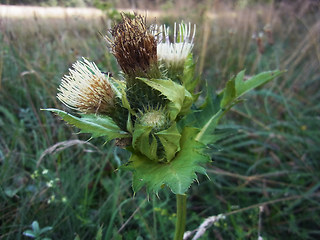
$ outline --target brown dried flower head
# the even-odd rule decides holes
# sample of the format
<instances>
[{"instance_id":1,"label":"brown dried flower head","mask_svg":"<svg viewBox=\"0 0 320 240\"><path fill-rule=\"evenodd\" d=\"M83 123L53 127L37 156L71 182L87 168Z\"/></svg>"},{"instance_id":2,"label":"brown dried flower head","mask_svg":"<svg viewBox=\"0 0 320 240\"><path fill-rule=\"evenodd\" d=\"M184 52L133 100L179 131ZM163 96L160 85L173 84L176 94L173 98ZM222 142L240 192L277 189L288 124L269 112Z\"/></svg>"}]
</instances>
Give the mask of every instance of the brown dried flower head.
<instances>
[{"instance_id":1,"label":"brown dried flower head","mask_svg":"<svg viewBox=\"0 0 320 240\"><path fill-rule=\"evenodd\" d=\"M114 104L115 95L109 81L109 76L108 76L101 72L95 64L85 59L82 61L78 61L72 65L74 69L70 69L70 74L63 77L60 85L58 89L59 93L57 94L57 98L63 103L70 108L87 114L89 113L110 114L114 109Z\"/></svg>"},{"instance_id":2,"label":"brown dried flower head","mask_svg":"<svg viewBox=\"0 0 320 240\"><path fill-rule=\"evenodd\" d=\"M123 72L129 75L136 75L136 72L141 72L146 73L151 69L152 65L157 63L157 43L155 38L151 32L147 29L146 22L146 18L141 16L142 15L135 14L133 18L123 13L122 14L122 21L117 25L110 31L113 38L113 40L107 37L106 38L110 46L111 50L113 54L116 58Z\"/></svg>"}]
</instances>

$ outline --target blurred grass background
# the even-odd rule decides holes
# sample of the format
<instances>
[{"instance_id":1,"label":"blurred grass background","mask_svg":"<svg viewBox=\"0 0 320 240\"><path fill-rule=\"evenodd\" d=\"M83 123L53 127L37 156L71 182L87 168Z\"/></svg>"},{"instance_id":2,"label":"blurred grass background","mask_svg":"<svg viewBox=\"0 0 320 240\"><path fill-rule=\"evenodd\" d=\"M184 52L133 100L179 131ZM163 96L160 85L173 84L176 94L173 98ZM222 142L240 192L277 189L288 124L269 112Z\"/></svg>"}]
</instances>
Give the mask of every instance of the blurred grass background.
<instances>
[{"instance_id":1,"label":"blurred grass background","mask_svg":"<svg viewBox=\"0 0 320 240\"><path fill-rule=\"evenodd\" d=\"M28 18L1 17L0 22L0 210L0 239L30 239L22 234L33 221L39 221L40 227L51 226L52 230L42 235L54 239L94 239L99 231L105 239L172 239L174 230L175 196L164 190L159 197L147 196L145 192L140 192L133 196L130 173L116 170L120 164L126 162L128 154L111 143L104 145L103 139L88 140L89 135L77 134L77 130L65 124L51 113L39 111L47 107L65 108L55 97L61 77L67 73L71 64L83 56L97 63L102 71L111 71L116 77L118 69L114 58L109 54L101 34L105 34L111 23L117 21L119 15L113 7L135 7L152 9L148 23L155 23L153 13L158 13L157 22L171 24L182 19L198 24L194 54L198 62L198 73L202 75L201 90L206 87L218 92L229 78L244 68L248 76L267 70L282 69L288 70L282 77L247 95L245 101L234 108L221 123L220 129L235 128L234 134L223 139L209 150L212 155L213 162L207 166L210 179L199 175L199 184L194 183L188 193L188 207L187 230L192 230L198 227L207 216L230 213L226 218L210 227L201 239L258 239L259 234L265 239L320 239L320 180L320 69L320 24L319 1L209 1L124 1L96 2L95 6L102 8L104 14L87 18L67 15L57 18L46 18L35 14ZM257 204L263 205L263 212L259 213L259 208Z\"/></svg>"}]
</instances>

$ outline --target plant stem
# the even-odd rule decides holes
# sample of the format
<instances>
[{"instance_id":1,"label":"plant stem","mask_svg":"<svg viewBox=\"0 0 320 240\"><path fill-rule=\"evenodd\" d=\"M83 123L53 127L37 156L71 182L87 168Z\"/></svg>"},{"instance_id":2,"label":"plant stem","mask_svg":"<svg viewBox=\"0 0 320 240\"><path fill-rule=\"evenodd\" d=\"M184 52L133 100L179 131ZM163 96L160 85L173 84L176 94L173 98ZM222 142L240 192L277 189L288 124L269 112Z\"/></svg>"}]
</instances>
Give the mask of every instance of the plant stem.
<instances>
[{"instance_id":1,"label":"plant stem","mask_svg":"<svg viewBox=\"0 0 320 240\"><path fill-rule=\"evenodd\" d=\"M187 198L185 194L181 195L182 194L178 194L176 195L177 211L177 216L176 223L174 240L183 240L184 230L185 232L186 218L186 200Z\"/></svg>"}]
</instances>

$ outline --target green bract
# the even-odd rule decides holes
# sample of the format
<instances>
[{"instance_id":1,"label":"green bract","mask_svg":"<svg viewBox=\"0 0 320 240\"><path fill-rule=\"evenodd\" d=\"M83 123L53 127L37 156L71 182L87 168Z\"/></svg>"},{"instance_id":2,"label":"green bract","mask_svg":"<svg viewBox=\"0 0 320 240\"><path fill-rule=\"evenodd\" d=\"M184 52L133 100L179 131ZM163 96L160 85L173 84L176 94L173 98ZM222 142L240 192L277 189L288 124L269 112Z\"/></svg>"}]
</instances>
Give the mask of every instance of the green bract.
<instances>
[{"instance_id":1,"label":"green bract","mask_svg":"<svg viewBox=\"0 0 320 240\"><path fill-rule=\"evenodd\" d=\"M147 157L147 158L156 162L168 162L172 160L175 155L180 149L180 140L181 136L176 126L176 122L172 126L167 129L157 132L153 132L152 127L146 126L140 125L142 124L137 124L133 133L132 146L134 150L141 153Z\"/></svg>"},{"instance_id":2,"label":"green bract","mask_svg":"<svg viewBox=\"0 0 320 240\"><path fill-rule=\"evenodd\" d=\"M203 165L211 160L207 155L203 154L204 145L195 140L195 136L198 134L199 130L195 128L184 128L181 134L181 138L180 143L181 149L170 163L162 163L151 161L145 156L135 152L133 152L128 164L125 165L121 168L133 171L133 190L136 191L140 190L144 186L146 186L148 192L154 192L156 193L165 186L169 187L174 194L184 194L188 189L194 180L197 178L196 173L207 174Z\"/></svg>"},{"instance_id":3,"label":"green bract","mask_svg":"<svg viewBox=\"0 0 320 240\"><path fill-rule=\"evenodd\" d=\"M138 78L149 86L158 91L163 95L170 101L167 106L169 114L171 120L174 121L178 115L179 114L185 114L190 108L193 102L192 95L186 90L184 86L181 85L176 83L169 79L154 79Z\"/></svg>"}]
</instances>

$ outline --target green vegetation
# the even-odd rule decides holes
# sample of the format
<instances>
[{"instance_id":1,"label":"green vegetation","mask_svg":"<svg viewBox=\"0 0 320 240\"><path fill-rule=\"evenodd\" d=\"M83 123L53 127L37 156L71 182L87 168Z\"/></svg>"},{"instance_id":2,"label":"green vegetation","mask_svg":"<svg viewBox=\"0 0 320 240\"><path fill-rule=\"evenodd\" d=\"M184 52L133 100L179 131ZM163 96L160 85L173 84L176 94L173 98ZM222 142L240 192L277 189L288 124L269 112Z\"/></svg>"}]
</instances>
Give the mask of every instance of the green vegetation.
<instances>
[{"instance_id":1,"label":"green vegetation","mask_svg":"<svg viewBox=\"0 0 320 240\"><path fill-rule=\"evenodd\" d=\"M187 231L198 227L206 217L223 213L227 217L213 224L200 239L257 239L259 235L266 239L318 239L320 235L320 180L320 130L320 53L319 38L320 14L307 6L298 8L294 6L255 6L235 9L234 14L226 14L221 10L217 18L206 13L207 6L200 5L195 8L198 12L185 12L183 16L164 17L162 21L172 24L172 20L181 19L197 23L196 43L194 51L200 65L199 71L202 75L202 87L218 92L228 79L245 68L248 77L257 73L278 68L288 70L285 74L265 87L246 95L246 101L237 105L227 117L222 119L221 138L218 143L208 150L212 155L213 162L207 166L209 178L199 176L199 185L194 184L188 192ZM97 63L101 71L117 72L115 59L109 54L101 34L106 32L107 19L96 21L69 18L44 20L35 18L26 20L6 20L1 22L0 43L0 207L0 239L30 239L23 232L32 231L41 239L173 239L175 216L175 196L167 191L160 191L159 197L140 192L133 197L130 173L116 169L130 157L122 150L98 138L88 141L89 136L67 126L58 117L39 109L54 107L63 110L63 105L56 100L56 89L62 76L67 73L71 64L83 56ZM260 203L263 207L263 212L259 213Z\"/></svg>"}]
</instances>

